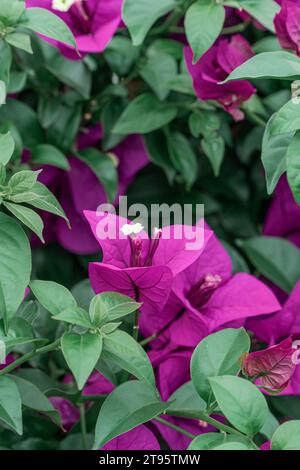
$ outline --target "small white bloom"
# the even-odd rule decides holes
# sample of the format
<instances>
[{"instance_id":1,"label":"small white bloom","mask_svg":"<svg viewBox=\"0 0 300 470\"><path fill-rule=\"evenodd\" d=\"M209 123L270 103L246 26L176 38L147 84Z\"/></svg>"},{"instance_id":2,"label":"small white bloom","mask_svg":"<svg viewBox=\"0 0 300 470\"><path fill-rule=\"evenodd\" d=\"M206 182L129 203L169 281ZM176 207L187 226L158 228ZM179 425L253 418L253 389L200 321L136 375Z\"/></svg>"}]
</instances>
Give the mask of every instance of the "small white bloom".
<instances>
[{"instance_id":1,"label":"small white bloom","mask_svg":"<svg viewBox=\"0 0 300 470\"><path fill-rule=\"evenodd\" d=\"M140 233L144 228L140 223L135 223L137 224L125 224L121 227L121 231L125 236L129 236L131 235Z\"/></svg>"},{"instance_id":2,"label":"small white bloom","mask_svg":"<svg viewBox=\"0 0 300 470\"><path fill-rule=\"evenodd\" d=\"M78 1L79 0L52 0L52 8L55 10L63 12L67 12L72 6L72 5Z\"/></svg>"},{"instance_id":3,"label":"small white bloom","mask_svg":"<svg viewBox=\"0 0 300 470\"><path fill-rule=\"evenodd\" d=\"M131 225L132 229L132 233L135 234L137 234L143 231L144 227L140 224L142 223L138 223Z\"/></svg>"}]
</instances>

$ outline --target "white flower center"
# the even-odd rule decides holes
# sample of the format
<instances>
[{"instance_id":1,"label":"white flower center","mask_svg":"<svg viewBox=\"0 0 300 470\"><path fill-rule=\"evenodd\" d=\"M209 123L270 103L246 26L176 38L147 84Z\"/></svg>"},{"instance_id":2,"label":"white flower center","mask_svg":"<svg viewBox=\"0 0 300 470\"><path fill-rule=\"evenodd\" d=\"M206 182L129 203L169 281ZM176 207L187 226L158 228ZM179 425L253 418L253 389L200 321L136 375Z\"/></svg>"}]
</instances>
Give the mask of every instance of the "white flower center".
<instances>
[{"instance_id":1,"label":"white flower center","mask_svg":"<svg viewBox=\"0 0 300 470\"><path fill-rule=\"evenodd\" d=\"M78 0L52 0L52 8L55 10L63 12L67 12Z\"/></svg>"},{"instance_id":2,"label":"white flower center","mask_svg":"<svg viewBox=\"0 0 300 470\"><path fill-rule=\"evenodd\" d=\"M139 223L135 223L137 224L124 224L121 228L122 233L127 236L139 234L145 228Z\"/></svg>"}]
</instances>

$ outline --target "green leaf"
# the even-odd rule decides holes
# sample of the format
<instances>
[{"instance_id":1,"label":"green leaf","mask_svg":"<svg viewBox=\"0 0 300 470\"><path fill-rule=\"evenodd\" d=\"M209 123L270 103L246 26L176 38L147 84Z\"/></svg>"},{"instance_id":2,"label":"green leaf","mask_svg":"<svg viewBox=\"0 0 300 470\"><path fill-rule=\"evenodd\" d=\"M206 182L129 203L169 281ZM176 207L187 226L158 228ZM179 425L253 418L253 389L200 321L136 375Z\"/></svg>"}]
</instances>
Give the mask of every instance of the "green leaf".
<instances>
[{"instance_id":1,"label":"green leaf","mask_svg":"<svg viewBox=\"0 0 300 470\"><path fill-rule=\"evenodd\" d=\"M261 428L260 433L261 434L268 438L270 440L272 437L274 433L279 426L279 422L271 412L269 411L268 415L263 427Z\"/></svg>"},{"instance_id":2,"label":"green leaf","mask_svg":"<svg viewBox=\"0 0 300 470\"><path fill-rule=\"evenodd\" d=\"M27 82L27 78L28 76L26 71L19 72L17 71L12 71L10 78L10 81L8 85L7 93L11 94L18 93L19 93L24 90L25 87Z\"/></svg>"},{"instance_id":3,"label":"green leaf","mask_svg":"<svg viewBox=\"0 0 300 470\"><path fill-rule=\"evenodd\" d=\"M115 362L123 369L129 372L141 381L154 388L155 388L155 380L152 366L148 357L144 350L130 335L123 331L118 330L104 337L104 342L103 355L105 359L111 360Z\"/></svg>"},{"instance_id":4,"label":"green leaf","mask_svg":"<svg viewBox=\"0 0 300 470\"><path fill-rule=\"evenodd\" d=\"M192 442L189 445L188 450L212 450L215 446L223 444L225 440L225 436L220 433L213 432L209 432L198 436L194 438Z\"/></svg>"},{"instance_id":5,"label":"green leaf","mask_svg":"<svg viewBox=\"0 0 300 470\"><path fill-rule=\"evenodd\" d=\"M245 241L239 241L239 245L246 254L251 262L259 272L286 292L290 293L300 277L300 250L292 243L284 239L276 237L271 237L261 236L249 239Z\"/></svg>"},{"instance_id":6,"label":"green leaf","mask_svg":"<svg viewBox=\"0 0 300 470\"><path fill-rule=\"evenodd\" d=\"M70 228L69 221L63 209L59 203L56 198L46 186L41 183L37 182L34 186L31 192L32 198L29 203L31 205L37 208L48 212L58 216L64 219ZM11 198L12 202L17 202L15 198ZM22 200L19 202L23 202Z\"/></svg>"},{"instance_id":7,"label":"green leaf","mask_svg":"<svg viewBox=\"0 0 300 470\"><path fill-rule=\"evenodd\" d=\"M169 55L158 52L152 52L148 57L146 63L141 68L139 72L141 76L161 101L165 100L169 93L171 89L171 83L176 79L177 73L177 64L175 59Z\"/></svg>"},{"instance_id":8,"label":"green leaf","mask_svg":"<svg viewBox=\"0 0 300 470\"><path fill-rule=\"evenodd\" d=\"M0 283L5 304L7 318L11 318L16 312L24 297L25 290L29 283L31 270L31 252L28 239L20 225L12 218L0 212L0 257L1 261L0 266Z\"/></svg>"},{"instance_id":9,"label":"green leaf","mask_svg":"<svg viewBox=\"0 0 300 470\"><path fill-rule=\"evenodd\" d=\"M73 47L77 50L77 44L72 32L65 22L56 15L50 11L42 8L26 8L26 14L22 23L23 26L35 32Z\"/></svg>"},{"instance_id":10,"label":"green leaf","mask_svg":"<svg viewBox=\"0 0 300 470\"><path fill-rule=\"evenodd\" d=\"M144 140L149 158L152 162L163 169L167 177L170 184L173 182L176 174L176 171L170 159L167 144L167 140L165 134L161 131L157 131L144 135Z\"/></svg>"},{"instance_id":11,"label":"green leaf","mask_svg":"<svg viewBox=\"0 0 300 470\"><path fill-rule=\"evenodd\" d=\"M224 158L225 150L225 144L224 140L222 136L216 133L211 133L209 137L207 136L201 141L202 148L205 154L208 158L210 162L215 176L219 176L221 166Z\"/></svg>"},{"instance_id":12,"label":"green leaf","mask_svg":"<svg viewBox=\"0 0 300 470\"><path fill-rule=\"evenodd\" d=\"M4 88L9 84L10 78L10 71L12 63L12 52L10 46L3 41L1 41L0 44L0 80L4 82ZM1 4L1 10L2 8L2 2ZM4 98L4 103L5 101L5 96ZM3 94L3 89L2 92Z\"/></svg>"},{"instance_id":13,"label":"green leaf","mask_svg":"<svg viewBox=\"0 0 300 470\"><path fill-rule=\"evenodd\" d=\"M277 135L289 133L294 132L300 129L300 125L299 104L296 100L292 99L282 106L282 108L275 114L270 127L270 133L273 135Z\"/></svg>"},{"instance_id":14,"label":"green leaf","mask_svg":"<svg viewBox=\"0 0 300 470\"><path fill-rule=\"evenodd\" d=\"M90 306L89 312L90 318L93 324L98 327L107 322L111 322L122 317L134 312L140 308L141 304L134 301L129 297L115 292L106 292L96 295L92 300Z\"/></svg>"},{"instance_id":15,"label":"green leaf","mask_svg":"<svg viewBox=\"0 0 300 470\"><path fill-rule=\"evenodd\" d=\"M198 169L198 164L196 156L194 151L189 141L183 133L177 132L169 133L168 131L167 136L167 140L170 157L172 162L174 166L181 175L185 183L188 190L192 187L197 177Z\"/></svg>"},{"instance_id":16,"label":"green leaf","mask_svg":"<svg viewBox=\"0 0 300 470\"><path fill-rule=\"evenodd\" d=\"M128 74L140 55L141 47L134 47L129 37L114 36L113 38L106 48L103 54L111 70L118 74L119 76L124 77Z\"/></svg>"},{"instance_id":17,"label":"green leaf","mask_svg":"<svg viewBox=\"0 0 300 470\"><path fill-rule=\"evenodd\" d=\"M50 127L58 118L59 120L60 112L60 97L53 97L49 98L44 96L39 96L38 109L38 116L41 123L42 127L46 129Z\"/></svg>"},{"instance_id":18,"label":"green leaf","mask_svg":"<svg viewBox=\"0 0 300 470\"><path fill-rule=\"evenodd\" d=\"M294 136L288 148L286 156L287 172L287 176L289 185L291 189L296 202L300 205L300 155L299 151L300 145L300 130Z\"/></svg>"},{"instance_id":19,"label":"green leaf","mask_svg":"<svg viewBox=\"0 0 300 470\"><path fill-rule=\"evenodd\" d=\"M60 415L58 411L54 408L52 404L42 391L34 384L29 381L15 375L11 377L17 385L20 395L22 404L26 407L48 416L60 427Z\"/></svg>"},{"instance_id":20,"label":"green leaf","mask_svg":"<svg viewBox=\"0 0 300 470\"><path fill-rule=\"evenodd\" d=\"M249 447L244 444L240 442L228 442L230 443L225 443L217 446L212 450L227 451L237 450L240 451L248 451L249 449Z\"/></svg>"},{"instance_id":21,"label":"green leaf","mask_svg":"<svg viewBox=\"0 0 300 470\"><path fill-rule=\"evenodd\" d=\"M44 225L43 221L39 215L31 209L24 206L7 202L4 202L3 205L18 219L38 236L40 240L44 243L43 233Z\"/></svg>"},{"instance_id":22,"label":"green leaf","mask_svg":"<svg viewBox=\"0 0 300 470\"><path fill-rule=\"evenodd\" d=\"M200 398L192 381L189 381L180 387L170 396L169 401L172 403L168 409L173 412L175 411L178 412L185 412L196 413L200 411L205 411L206 407L205 401Z\"/></svg>"},{"instance_id":23,"label":"green leaf","mask_svg":"<svg viewBox=\"0 0 300 470\"><path fill-rule=\"evenodd\" d=\"M66 58L60 55L57 55L54 60L47 64L47 69L59 80L63 83L71 87L79 93L86 99L89 99L91 90L91 73L84 61L76 61L66 60Z\"/></svg>"},{"instance_id":24,"label":"green leaf","mask_svg":"<svg viewBox=\"0 0 300 470\"><path fill-rule=\"evenodd\" d=\"M193 59L193 63L196 63L201 57L212 45L220 34L222 30L225 18L225 10L222 4L215 3L215 0L198 0L192 4L186 12L185 21L185 30L188 41L194 53Z\"/></svg>"},{"instance_id":25,"label":"green leaf","mask_svg":"<svg viewBox=\"0 0 300 470\"><path fill-rule=\"evenodd\" d=\"M38 121L36 114L29 106L22 102L18 100L14 99L7 99L6 105L1 108L0 119L0 124L10 122L14 124L22 138L25 147L30 150L45 141L44 133Z\"/></svg>"},{"instance_id":26,"label":"green leaf","mask_svg":"<svg viewBox=\"0 0 300 470\"><path fill-rule=\"evenodd\" d=\"M22 435L23 431L22 426L22 418L21 399L20 394L16 385L12 378L3 376L4 377L0 377L0 420L6 424L20 435Z\"/></svg>"},{"instance_id":27,"label":"green leaf","mask_svg":"<svg viewBox=\"0 0 300 470\"><path fill-rule=\"evenodd\" d=\"M160 402L152 388L141 382L135 381L131 381L121 385L112 392L105 400L101 408L96 425L94 449L100 449L108 442L114 438L144 423L149 421L164 412L167 408L169 404Z\"/></svg>"},{"instance_id":28,"label":"green leaf","mask_svg":"<svg viewBox=\"0 0 300 470\"><path fill-rule=\"evenodd\" d=\"M14 195L25 192L33 188L37 181L37 179L41 171L37 171L25 170L24 171L20 171L14 174L10 179L8 183L8 185L11 189L12 193L12 195Z\"/></svg>"},{"instance_id":29,"label":"green leaf","mask_svg":"<svg viewBox=\"0 0 300 470\"><path fill-rule=\"evenodd\" d=\"M56 316L65 310L70 308L77 307L76 301L68 289L61 285L51 281L45 281L35 280L30 282L30 288L35 296L42 306L52 314Z\"/></svg>"},{"instance_id":30,"label":"green leaf","mask_svg":"<svg viewBox=\"0 0 300 470\"><path fill-rule=\"evenodd\" d=\"M144 134L160 128L172 121L177 115L177 107L166 103L161 103L154 95L147 93L140 95L131 102L122 114L112 132L119 134L126 134L137 133Z\"/></svg>"},{"instance_id":31,"label":"green leaf","mask_svg":"<svg viewBox=\"0 0 300 470\"><path fill-rule=\"evenodd\" d=\"M148 31L156 21L158 19L170 11L178 5L178 1L174 0L151 0L151 3L147 0L125 0L123 3L123 10L122 17L130 33L134 45L136 46L142 44Z\"/></svg>"},{"instance_id":32,"label":"green leaf","mask_svg":"<svg viewBox=\"0 0 300 470\"><path fill-rule=\"evenodd\" d=\"M103 342L101 336L97 334L87 333L83 334L71 333L65 333L61 341L62 351L66 361L76 380L79 390L82 390L86 382L93 371L101 355Z\"/></svg>"},{"instance_id":33,"label":"green leaf","mask_svg":"<svg viewBox=\"0 0 300 470\"><path fill-rule=\"evenodd\" d=\"M15 47L23 50L31 54L33 53L31 45L31 40L29 35L25 33L15 32L14 32L5 36L5 41L9 44Z\"/></svg>"},{"instance_id":34,"label":"green leaf","mask_svg":"<svg viewBox=\"0 0 300 470\"><path fill-rule=\"evenodd\" d=\"M0 106L6 103L6 85L4 81L2 80L0 80Z\"/></svg>"},{"instance_id":35,"label":"green leaf","mask_svg":"<svg viewBox=\"0 0 300 470\"><path fill-rule=\"evenodd\" d=\"M260 79L265 78L282 79L295 80L299 79L300 73L300 59L295 55L291 53L283 51L277 51L273 52L267 52L256 55L235 69L227 78L223 83L235 80L246 79Z\"/></svg>"},{"instance_id":36,"label":"green leaf","mask_svg":"<svg viewBox=\"0 0 300 470\"><path fill-rule=\"evenodd\" d=\"M220 376L210 379L210 383L215 397L221 410L232 425L233 425L240 431L251 437L255 435L263 426L267 418L268 412L268 407L264 397L257 387L247 380L232 376Z\"/></svg>"},{"instance_id":37,"label":"green leaf","mask_svg":"<svg viewBox=\"0 0 300 470\"><path fill-rule=\"evenodd\" d=\"M48 144L42 144L36 147L35 147L32 153L30 161L31 162L37 165L51 165L64 170L69 170L70 166L68 160L65 156L60 150L53 146Z\"/></svg>"},{"instance_id":38,"label":"green leaf","mask_svg":"<svg viewBox=\"0 0 300 470\"><path fill-rule=\"evenodd\" d=\"M238 436L213 432L209 432L198 436L189 444L188 450L222 450L221 447L225 450L229 450L233 449L240 450L248 450L254 447L250 447L248 442L244 439ZM238 448L242 445L241 449Z\"/></svg>"},{"instance_id":39,"label":"green leaf","mask_svg":"<svg viewBox=\"0 0 300 470\"><path fill-rule=\"evenodd\" d=\"M257 0L238 0L239 7L247 12L272 32L275 32L274 23L274 19L275 15L280 11L280 7L275 1L271 0L263 0L265 1Z\"/></svg>"},{"instance_id":40,"label":"green leaf","mask_svg":"<svg viewBox=\"0 0 300 470\"><path fill-rule=\"evenodd\" d=\"M96 176L104 188L110 202L114 200L117 194L118 188L118 174L117 169L116 158L109 154L103 153L94 148L88 148L78 153L77 155L79 159L89 166L89 167Z\"/></svg>"},{"instance_id":41,"label":"green leaf","mask_svg":"<svg viewBox=\"0 0 300 470\"><path fill-rule=\"evenodd\" d=\"M15 146L14 140L10 132L6 133L8 134L0 134L0 162L4 165L6 165L10 160L14 152Z\"/></svg>"},{"instance_id":42,"label":"green leaf","mask_svg":"<svg viewBox=\"0 0 300 470\"><path fill-rule=\"evenodd\" d=\"M250 339L243 327L239 329L225 329L210 335L203 339L194 351L191 360L191 375L193 383L200 396L209 404L213 398L209 378L221 375L236 375L240 369L239 360L243 353L250 351Z\"/></svg>"},{"instance_id":43,"label":"green leaf","mask_svg":"<svg viewBox=\"0 0 300 470\"><path fill-rule=\"evenodd\" d=\"M271 450L300 450L300 420L292 420L284 423L276 430L272 438L271 443Z\"/></svg>"},{"instance_id":44,"label":"green leaf","mask_svg":"<svg viewBox=\"0 0 300 470\"><path fill-rule=\"evenodd\" d=\"M1 0L0 20L7 26L12 26L16 25L20 18L23 14L25 10L25 2L23 1L9 0Z\"/></svg>"},{"instance_id":45,"label":"green leaf","mask_svg":"<svg viewBox=\"0 0 300 470\"><path fill-rule=\"evenodd\" d=\"M261 156L266 176L268 194L272 194L272 193L276 187L281 176L286 170L286 155L288 147L294 134L288 134L277 136L272 136L270 131L275 115L273 115L267 124L263 138L262 147L262 152Z\"/></svg>"},{"instance_id":46,"label":"green leaf","mask_svg":"<svg viewBox=\"0 0 300 470\"><path fill-rule=\"evenodd\" d=\"M68 308L52 318L59 321L62 321L75 325L81 326L89 329L93 328L93 324L91 322L87 312L83 309L79 307L70 307L72 308Z\"/></svg>"}]
</instances>

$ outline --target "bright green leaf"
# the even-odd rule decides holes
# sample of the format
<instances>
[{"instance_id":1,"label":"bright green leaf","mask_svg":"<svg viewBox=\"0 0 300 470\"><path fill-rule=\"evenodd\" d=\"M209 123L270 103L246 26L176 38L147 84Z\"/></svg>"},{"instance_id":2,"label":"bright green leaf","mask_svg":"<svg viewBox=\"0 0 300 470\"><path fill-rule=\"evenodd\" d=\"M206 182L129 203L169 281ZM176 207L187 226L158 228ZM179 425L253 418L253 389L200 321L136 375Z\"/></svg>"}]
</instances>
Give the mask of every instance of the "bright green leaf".
<instances>
[{"instance_id":1,"label":"bright green leaf","mask_svg":"<svg viewBox=\"0 0 300 470\"><path fill-rule=\"evenodd\" d=\"M90 320L88 313L83 309L75 306L73 307L68 308L52 318L59 321L62 321L75 325L90 329L94 327Z\"/></svg>"},{"instance_id":2,"label":"bright green leaf","mask_svg":"<svg viewBox=\"0 0 300 470\"><path fill-rule=\"evenodd\" d=\"M77 306L76 302L74 298L67 288L61 285L51 281L45 281L35 280L30 282L30 288L37 299L45 309L49 311L53 315L57 315L66 310Z\"/></svg>"},{"instance_id":3,"label":"bright green leaf","mask_svg":"<svg viewBox=\"0 0 300 470\"><path fill-rule=\"evenodd\" d=\"M293 421L288 421L282 424L275 432L272 438L271 443L271 450L300 450L300 420L291 420Z\"/></svg>"},{"instance_id":4,"label":"bright green leaf","mask_svg":"<svg viewBox=\"0 0 300 470\"><path fill-rule=\"evenodd\" d=\"M24 297L25 290L29 283L31 270L31 252L28 239L19 223L12 218L0 212L0 257L1 261L0 266L0 283L5 304L7 317L10 318L15 314Z\"/></svg>"},{"instance_id":5,"label":"bright green leaf","mask_svg":"<svg viewBox=\"0 0 300 470\"><path fill-rule=\"evenodd\" d=\"M240 431L251 437L255 435L263 426L267 418L268 412L268 408L267 403L263 395L255 385L244 379L227 375L209 379L215 397L221 410L232 425L233 425Z\"/></svg>"},{"instance_id":6,"label":"bright green leaf","mask_svg":"<svg viewBox=\"0 0 300 470\"><path fill-rule=\"evenodd\" d=\"M291 189L294 197L297 203L300 204L300 130L294 136L288 148L286 156L287 174L288 182Z\"/></svg>"},{"instance_id":7,"label":"bright green leaf","mask_svg":"<svg viewBox=\"0 0 300 470\"><path fill-rule=\"evenodd\" d=\"M149 3L149 0L124 0L123 7L122 17L129 31L135 46L142 44L149 30L155 22L158 19L170 11L177 6L179 2L175 0L151 0Z\"/></svg>"},{"instance_id":8,"label":"bright green leaf","mask_svg":"<svg viewBox=\"0 0 300 470\"><path fill-rule=\"evenodd\" d=\"M42 218L35 212L31 209L24 206L7 202L3 202L4 206L18 219L38 236L40 240L44 243L43 233L44 225Z\"/></svg>"},{"instance_id":9,"label":"bright green leaf","mask_svg":"<svg viewBox=\"0 0 300 470\"><path fill-rule=\"evenodd\" d=\"M134 312L140 308L141 304L136 302L129 297L119 293L115 292L103 292L105 293L99 294L92 299L90 306L89 313L92 323L96 326L100 326L106 322L111 322L122 317Z\"/></svg>"},{"instance_id":10,"label":"bright green leaf","mask_svg":"<svg viewBox=\"0 0 300 470\"><path fill-rule=\"evenodd\" d=\"M33 53L31 45L31 40L29 35L24 33L17 32L13 32L5 36L5 41L11 45L15 47L23 50L31 54Z\"/></svg>"},{"instance_id":11,"label":"bright green leaf","mask_svg":"<svg viewBox=\"0 0 300 470\"><path fill-rule=\"evenodd\" d=\"M225 18L225 10L222 4L218 4L215 0L198 0L191 5L187 11L185 18L185 29L188 41L194 53L193 63L196 63L201 57L212 45L221 33Z\"/></svg>"},{"instance_id":12,"label":"bright green leaf","mask_svg":"<svg viewBox=\"0 0 300 470\"><path fill-rule=\"evenodd\" d=\"M103 357L107 359L115 362L123 369L129 372L141 381L146 383L155 389L155 380L152 366L148 357L144 350L130 335L123 331L118 330L104 337Z\"/></svg>"},{"instance_id":13,"label":"bright green leaf","mask_svg":"<svg viewBox=\"0 0 300 470\"><path fill-rule=\"evenodd\" d=\"M235 69L224 82L243 79L258 79L267 78L280 79L297 80L300 76L300 58L290 52L280 51L274 52L267 52L256 55Z\"/></svg>"},{"instance_id":14,"label":"bright green leaf","mask_svg":"<svg viewBox=\"0 0 300 470\"><path fill-rule=\"evenodd\" d=\"M20 435L23 433L22 426L22 418L21 399L19 391L16 384L12 378L3 376L4 377L0 377L0 420L1 420Z\"/></svg>"},{"instance_id":15,"label":"bright green leaf","mask_svg":"<svg viewBox=\"0 0 300 470\"><path fill-rule=\"evenodd\" d=\"M65 22L56 15L50 11L46 9L40 8L29 8L26 10L26 14L22 23L23 26L47 37L58 41L73 47L76 49L77 48L76 41L71 30L69 28Z\"/></svg>"},{"instance_id":16,"label":"bright green leaf","mask_svg":"<svg viewBox=\"0 0 300 470\"><path fill-rule=\"evenodd\" d=\"M86 382L93 371L101 355L103 342L101 336L97 334L87 333L83 334L71 333L65 333L61 341L62 351L68 365L76 380L79 390L82 390Z\"/></svg>"},{"instance_id":17,"label":"bright green leaf","mask_svg":"<svg viewBox=\"0 0 300 470\"><path fill-rule=\"evenodd\" d=\"M0 134L0 161L4 166L8 163L12 156L14 152L15 146L14 140L10 132L6 133L8 134Z\"/></svg>"},{"instance_id":18,"label":"bright green leaf","mask_svg":"<svg viewBox=\"0 0 300 470\"><path fill-rule=\"evenodd\" d=\"M236 375L240 369L239 360L243 353L250 351L250 339L243 327L239 329L225 329L210 335L203 339L194 351L191 361L191 375L193 383L201 398L203 398L208 404L212 401L213 397L209 379L221 375Z\"/></svg>"},{"instance_id":19,"label":"bright green leaf","mask_svg":"<svg viewBox=\"0 0 300 470\"><path fill-rule=\"evenodd\" d=\"M141 382L135 381L130 381L121 385L112 392L105 400L101 408L96 425L94 449L99 449L112 439L144 423L149 421L164 412L169 405L160 401L152 388Z\"/></svg>"},{"instance_id":20,"label":"bright green leaf","mask_svg":"<svg viewBox=\"0 0 300 470\"><path fill-rule=\"evenodd\" d=\"M280 178L286 170L286 155L288 147L292 139L293 135L292 133L278 136L272 136L270 131L275 115L273 115L269 121L266 127L263 138L261 159L265 170L268 194L272 194L277 185Z\"/></svg>"}]
</instances>

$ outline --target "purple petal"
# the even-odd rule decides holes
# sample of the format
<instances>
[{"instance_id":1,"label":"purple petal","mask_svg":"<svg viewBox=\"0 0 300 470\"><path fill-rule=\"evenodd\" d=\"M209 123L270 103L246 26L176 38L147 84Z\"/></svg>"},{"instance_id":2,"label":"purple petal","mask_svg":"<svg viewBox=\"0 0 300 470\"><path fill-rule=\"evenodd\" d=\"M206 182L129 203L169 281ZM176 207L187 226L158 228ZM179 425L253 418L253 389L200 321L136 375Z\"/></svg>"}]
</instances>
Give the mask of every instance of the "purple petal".
<instances>
[{"instance_id":1,"label":"purple petal","mask_svg":"<svg viewBox=\"0 0 300 470\"><path fill-rule=\"evenodd\" d=\"M251 317L265 314L269 314L278 311L281 307L278 301L272 291L260 281L253 276L246 273L239 273L234 276L227 282L217 289L207 303L201 310L202 318L206 320L211 331L227 323L238 319Z\"/></svg>"},{"instance_id":2,"label":"purple petal","mask_svg":"<svg viewBox=\"0 0 300 470\"><path fill-rule=\"evenodd\" d=\"M91 263L89 267L89 273L92 286L95 292L98 293L109 291L119 292L132 298L139 302L143 303L142 310L147 309L159 311L163 308L169 296L173 277L171 271L166 267L147 267L122 269L102 263Z\"/></svg>"},{"instance_id":3,"label":"purple petal","mask_svg":"<svg viewBox=\"0 0 300 470\"><path fill-rule=\"evenodd\" d=\"M116 450L124 450L128 451L133 450L160 450L159 444L154 434L144 425L141 425L128 432L114 439L101 448L101 450L111 451Z\"/></svg>"},{"instance_id":4,"label":"purple petal","mask_svg":"<svg viewBox=\"0 0 300 470\"><path fill-rule=\"evenodd\" d=\"M162 228L162 234L153 262L157 265L165 265L170 268L174 276L184 270L198 259L212 235L212 231L206 230L200 225L195 226L193 227L185 225L175 225Z\"/></svg>"}]
</instances>

